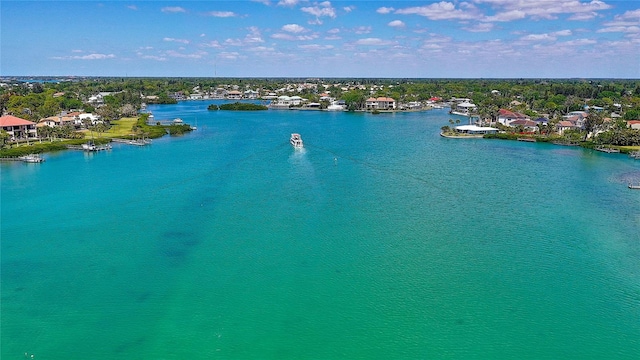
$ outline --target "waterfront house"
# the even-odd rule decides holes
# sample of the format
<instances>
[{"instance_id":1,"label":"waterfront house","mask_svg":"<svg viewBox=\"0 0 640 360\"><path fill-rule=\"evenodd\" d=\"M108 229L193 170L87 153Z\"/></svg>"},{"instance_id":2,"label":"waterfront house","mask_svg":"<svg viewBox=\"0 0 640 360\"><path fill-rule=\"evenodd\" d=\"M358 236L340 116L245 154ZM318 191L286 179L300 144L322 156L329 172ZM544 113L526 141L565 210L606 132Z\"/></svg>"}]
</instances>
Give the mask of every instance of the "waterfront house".
<instances>
[{"instance_id":1,"label":"waterfront house","mask_svg":"<svg viewBox=\"0 0 640 360\"><path fill-rule=\"evenodd\" d=\"M462 125L454 127L456 128L453 129L458 133L470 135L496 134L498 131L498 129L490 127L483 127L475 125Z\"/></svg>"},{"instance_id":2,"label":"waterfront house","mask_svg":"<svg viewBox=\"0 0 640 360\"><path fill-rule=\"evenodd\" d=\"M525 132L533 132L537 131L538 127L538 123L534 121L525 119L520 119L510 122L508 126L513 127L523 126L522 127L524 131Z\"/></svg>"},{"instance_id":3,"label":"waterfront house","mask_svg":"<svg viewBox=\"0 0 640 360\"><path fill-rule=\"evenodd\" d=\"M529 121L531 120L529 116L516 112L511 111L506 109L500 109L498 115L497 122L502 124L506 126L512 126L511 123L517 121ZM512 125L515 126L517 125Z\"/></svg>"},{"instance_id":4,"label":"waterfront house","mask_svg":"<svg viewBox=\"0 0 640 360\"><path fill-rule=\"evenodd\" d=\"M470 101L472 100L465 98L453 98L450 113L456 115L469 116L477 111L477 106Z\"/></svg>"},{"instance_id":5,"label":"waterfront house","mask_svg":"<svg viewBox=\"0 0 640 360\"><path fill-rule=\"evenodd\" d=\"M561 135L567 130L580 130L581 126L576 124L576 123L571 121L565 120L561 121L556 124L556 131Z\"/></svg>"},{"instance_id":6,"label":"waterfront house","mask_svg":"<svg viewBox=\"0 0 640 360\"><path fill-rule=\"evenodd\" d=\"M242 94L241 92L236 90L232 90L227 93L227 99L232 99L237 100L242 99Z\"/></svg>"},{"instance_id":7,"label":"waterfront house","mask_svg":"<svg viewBox=\"0 0 640 360\"><path fill-rule=\"evenodd\" d=\"M244 98L249 99L257 99L259 96L259 92L252 90L246 90L244 93Z\"/></svg>"},{"instance_id":8,"label":"waterfront house","mask_svg":"<svg viewBox=\"0 0 640 360\"><path fill-rule=\"evenodd\" d=\"M70 125L75 128L79 128L83 126L82 120L80 117L81 114L79 112L65 113L44 118L38 121L38 127L46 126L53 127L61 127L66 125Z\"/></svg>"},{"instance_id":9,"label":"waterfront house","mask_svg":"<svg viewBox=\"0 0 640 360\"><path fill-rule=\"evenodd\" d=\"M292 106L299 106L308 100L298 96L291 96L282 95L277 98L275 102L272 102L269 106L272 108L279 109L283 109L288 108Z\"/></svg>"},{"instance_id":10,"label":"waterfront house","mask_svg":"<svg viewBox=\"0 0 640 360\"><path fill-rule=\"evenodd\" d=\"M82 113L78 115L78 119L79 119L81 123L85 121L86 120L90 121L91 125L94 125L98 123L102 123L101 119L100 121L100 116L97 115L92 113Z\"/></svg>"},{"instance_id":11,"label":"waterfront house","mask_svg":"<svg viewBox=\"0 0 640 360\"><path fill-rule=\"evenodd\" d=\"M627 126L632 129L636 130L640 130L640 120L630 120L628 121L627 122Z\"/></svg>"},{"instance_id":12,"label":"waterfront house","mask_svg":"<svg viewBox=\"0 0 640 360\"><path fill-rule=\"evenodd\" d=\"M581 126L589 115L589 113L584 111L573 111L563 116L563 119L566 120L576 122Z\"/></svg>"},{"instance_id":13,"label":"waterfront house","mask_svg":"<svg viewBox=\"0 0 640 360\"><path fill-rule=\"evenodd\" d=\"M380 97L376 98L370 97L372 98L367 99L365 105L366 110L396 110L396 102L393 98L385 97Z\"/></svg>"},{"instance_id":14,"label":"waterfront house","mask_svg":"<svg viewBox=\"0 0 640 360\"><path fill-rule=\"evenodd\" d=\"M549 119L545 117L540 117L534 120L537 124L542 125L548 125L549 121Z\"/></svg>"},{"instance_id":15,"label":"waterfront house","mask_svg":"<svg viewBox=\"0 0 640 360\"><path fill-rule=\"evenodd\" d=\"M8 133L12 140L23 138L30 138L37 137L36 123L10 115L0 116L0 125L2 129Z\"/></svg>"}]
</instances>

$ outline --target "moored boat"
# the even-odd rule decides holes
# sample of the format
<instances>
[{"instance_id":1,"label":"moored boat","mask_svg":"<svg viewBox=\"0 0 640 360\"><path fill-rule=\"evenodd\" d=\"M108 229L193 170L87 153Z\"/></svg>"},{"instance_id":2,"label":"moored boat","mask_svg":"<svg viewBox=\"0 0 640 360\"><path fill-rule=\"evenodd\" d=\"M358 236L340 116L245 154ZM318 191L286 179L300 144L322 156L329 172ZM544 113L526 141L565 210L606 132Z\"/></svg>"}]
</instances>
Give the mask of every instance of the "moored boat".
<instances>
[{"instance_id":1,"label":"moored boat","mask_svg":"<svg viewBox=\"0 0 640 360\"><path fill-rule=\"evenodd\" d=\"M300 134L296 133L292 133L291 135L290 142L293 147L297 149L303 148L303 142L301 138Z\"/></svg>"},{"instance_id":2,"label":"moored boat","mask_svg":"<svg viewBox=\"0 0 640 360\"><path fill-rule=\"evenodd\" d=\"M19 159L24 162L31 163L37 163L44 162L44 158L43 158L38 154L30 154L28 155L20 156Z\"/></svg>"},{"instance_id":3,"label":"moored boat","mask_svg":"<svg viewBox=\"0 0 640 360\"><path fill-rule=\"evenodd\" d=\"M111 149L111 145L107 144L101 145L97 145L92 141L89 142L84 144L82 144L82 150L90 152L109 150Z\"/></svg>"}]
</instances>

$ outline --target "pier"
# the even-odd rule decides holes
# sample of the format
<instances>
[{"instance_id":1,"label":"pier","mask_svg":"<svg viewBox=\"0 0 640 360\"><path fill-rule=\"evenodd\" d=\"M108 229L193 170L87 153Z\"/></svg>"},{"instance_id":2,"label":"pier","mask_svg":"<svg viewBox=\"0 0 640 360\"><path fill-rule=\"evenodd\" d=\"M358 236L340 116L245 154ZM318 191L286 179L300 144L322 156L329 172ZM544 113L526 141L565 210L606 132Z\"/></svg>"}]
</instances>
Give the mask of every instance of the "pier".
<instances>
[{"instance_id":1,"label":"pier","mask_svg":"<svg viewBox=\"0 0 640 360\"><path fill-rule=\"evenodd\" d=\"M107 144L101 145L96 145L92 143L86 143L88 144L76 145L66 145L67 149L76 150L81 150L90 152L94 152L108 150L112 149L111 145Z\"/></svg>"},{"instance_id":2,"label":"pier","mask_svg":"<svg viewBox=\"0 0 640 360\"><path fill-rule=\"evenodd\" d=\"M113 137L112 142L139 146L144 146L148 145L152 143L151 139L139 139L131 140L118 138L114 138Z\"/></svg>"}]
</instances>

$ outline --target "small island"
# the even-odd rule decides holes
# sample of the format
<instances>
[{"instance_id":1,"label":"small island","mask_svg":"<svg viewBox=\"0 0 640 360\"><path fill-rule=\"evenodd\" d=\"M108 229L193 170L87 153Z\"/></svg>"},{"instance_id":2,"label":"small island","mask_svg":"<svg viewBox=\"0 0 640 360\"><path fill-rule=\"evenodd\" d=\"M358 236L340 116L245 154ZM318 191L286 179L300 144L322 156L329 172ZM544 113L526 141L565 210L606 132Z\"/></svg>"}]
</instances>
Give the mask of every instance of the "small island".
<instances>
[{"instance_id":1,"label":"small island","mask_svg":"<svg viewBox=\"0 0 640 360\"><path fill-rule=\"evenodd\" d=\"M235 102L233 103L224 104L220 105L212 104L207 107L208 110L219 110L217 109L224 110L245 111L268 110L268 106L250 103L245 103Z\"/></svg>"}]
</instances>

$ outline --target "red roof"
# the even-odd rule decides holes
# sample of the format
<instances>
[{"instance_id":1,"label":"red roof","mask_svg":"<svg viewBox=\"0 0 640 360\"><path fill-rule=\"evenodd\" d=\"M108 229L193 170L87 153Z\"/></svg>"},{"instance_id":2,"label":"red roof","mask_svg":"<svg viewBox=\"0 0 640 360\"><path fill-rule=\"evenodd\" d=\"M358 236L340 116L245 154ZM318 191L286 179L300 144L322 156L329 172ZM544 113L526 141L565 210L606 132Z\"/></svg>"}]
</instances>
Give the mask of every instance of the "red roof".
<instances>
[{"instance_id":1,"label":"red roof","mask_svg":"<svg viewBox=\"0 0 640 360\"><path fill-rule=\"evenodd\" d=\"M7 115L0 117L0 126L4 127L7 126L18 126L31 125L35 125L35 123L27 120L23 119L10 115Z\"/></svg>"},{"instance_id":2,"label":"red roof","mask_svg":"<svg viewBox=\"0 0 640 360\"><path fill-rule=\"evenodd\" d=\"M529 118L528 116L520 113L509 111L511 110L504 109L500 109L499 112L499 117L508 118L512 118L525 119Z\"/></svg>"}]
</instances>

